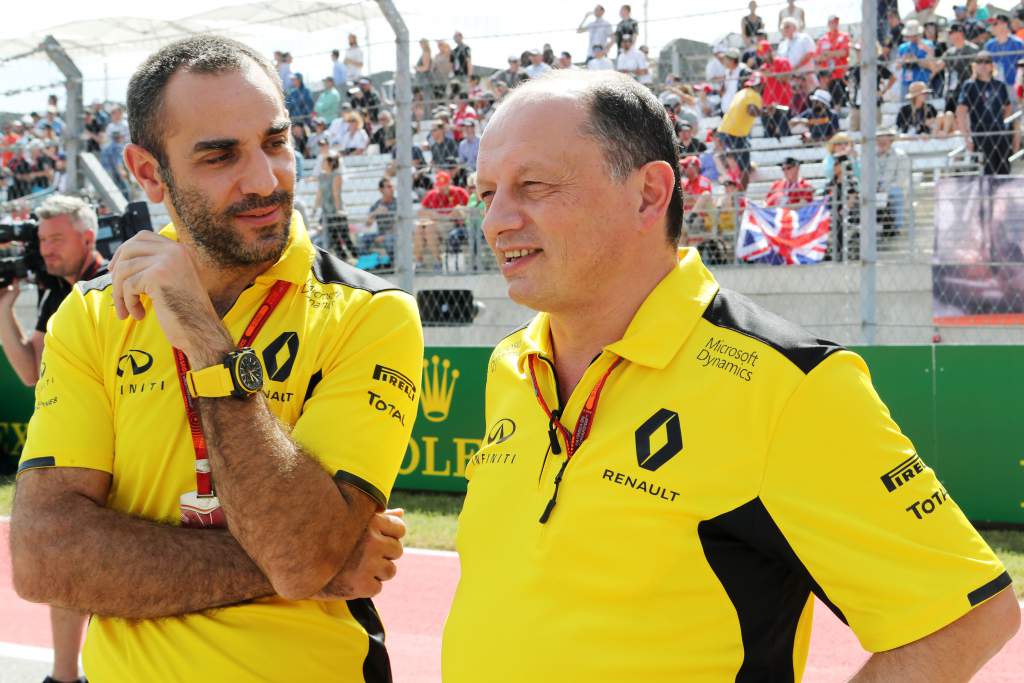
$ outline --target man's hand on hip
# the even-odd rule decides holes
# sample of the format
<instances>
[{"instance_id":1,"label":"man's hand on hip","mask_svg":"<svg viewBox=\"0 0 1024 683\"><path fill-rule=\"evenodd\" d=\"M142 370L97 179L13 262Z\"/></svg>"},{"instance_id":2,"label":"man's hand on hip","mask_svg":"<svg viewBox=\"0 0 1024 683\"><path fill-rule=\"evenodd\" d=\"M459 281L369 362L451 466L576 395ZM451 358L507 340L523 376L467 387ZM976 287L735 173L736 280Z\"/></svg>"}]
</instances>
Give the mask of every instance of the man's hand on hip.
<instances>
[{"instance_id":1,"label":"man's hand on hip","mask_svg":"<svg viewBox=\"0 0 1024 683\"><path fill-rule=\"evenodd\" d=\"M321 600L343 600L374 597L381 591L383 583L393 578L397 572L396 562L403 553L402 539L406 532L403 509L394 509L373 515L364 534L345 567L314 599Z\"/></svg>"}]
</instances>

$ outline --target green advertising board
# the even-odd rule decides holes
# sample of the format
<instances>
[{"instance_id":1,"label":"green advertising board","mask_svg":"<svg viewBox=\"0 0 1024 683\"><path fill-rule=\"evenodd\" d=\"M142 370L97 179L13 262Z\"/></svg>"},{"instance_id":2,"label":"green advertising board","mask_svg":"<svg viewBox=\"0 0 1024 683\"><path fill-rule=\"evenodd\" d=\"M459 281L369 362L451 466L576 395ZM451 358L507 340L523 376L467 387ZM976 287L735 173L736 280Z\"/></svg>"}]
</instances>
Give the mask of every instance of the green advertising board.
<instances>
[{"instance_id":1,"label":"green advertising board","mask_svg":"<svg viewBox=\"0 0 1024 683\"><path fill-rule=\"evenodd\" d=\"M875 387L895 419L925 460L937 470L943 483L972 521L1024 524L1024 421L1019 418L1017 387L1024 386L1024 348L1003 346L854 347L867 360ZM484 432L484 389L490 349L477 347L433 347L426 349L420 409L395 488L413 490L464 492L466 463L481 445ZM13 472L33 406L33 394L19 382L5 361L0 361L0 428L0 472Z\"/></svg>"}]
</instances>

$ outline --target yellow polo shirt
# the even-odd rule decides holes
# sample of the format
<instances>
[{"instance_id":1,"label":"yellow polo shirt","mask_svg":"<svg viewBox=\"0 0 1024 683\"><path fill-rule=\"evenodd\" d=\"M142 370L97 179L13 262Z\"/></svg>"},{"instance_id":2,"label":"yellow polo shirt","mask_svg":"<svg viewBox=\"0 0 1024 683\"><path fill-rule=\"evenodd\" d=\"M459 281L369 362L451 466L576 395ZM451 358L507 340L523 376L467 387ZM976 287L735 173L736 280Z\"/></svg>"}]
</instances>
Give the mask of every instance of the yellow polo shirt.
<instances>
[{"instance_id":1,"label":"yellow polo shirt","mask_svg":"<svg viewBox=\"0 0 1024 683\"><path fill-rule=\"evenodd\" d=\"M280 260L245 289L223 321L236 341L275 282L281 278L292 285L252 344L265 363L265 395L270 409L291 431L291 436L336 477L357 485L384 506L398 471L416 415L423 349L422 335L415 300L379 278L360 271L312 246L298 214L293 215L290 241ZM147 314L141 321L116 319L108 274L76 286L52 318L46 338L41 375L19 472L38 467L81 467L109 472L113 477L107 506L119 512L177 525L180 495L195 489L194 455L172 352L147 299ZM370 600L327 602L285 600L275 597L176 618L132 622L115 618L92 617L82 657L88 678L97 683L136 681L390 681L381 624ZM172 225L160 233L175 240Z\"/></svg>"},{"instance_id":2,"label":"yellow polo shirt","mask_svg":"<svg viewBox=\"0 0 1024 683\"><path fill-rule=\"evenodd\" d=\"M745 137L749 136L757 117L751 115L747 108L752 105L758 108L762 107L762 96L752 88L742 88L734 97L725 113L722 123L718 126L718 131L737 137Z\"/></svg>"},{"instance_id":3,"label":"yellow polo shirt","mask_svg":"<svg viewBox=\"0 0 1024 683\"><path fill-rule=\"evenodd\" d=\"M486 441L467 467L468 493L456 536L462 574L444 632L442 664L445 683L545 681L715 683L734 680L799 680L806 660L814 593L837 611L869 651L889 650L935 632L1011 583L1008 574L892 420L873 389L866 366L859 356L809 334L719 286L691 248L643 302L622 339L604 348L565 403L563 421L571 432L593 386L617 358L623 359L606 380L588 438L566 466L555 506L545 524L539 521L566 455L551 452L548 420L535 395L527 361L533 355L540 389L550 408L558 405L548 318L544 313L497 345L490 362L486 394Z\"/></svg>"}]
</instances>

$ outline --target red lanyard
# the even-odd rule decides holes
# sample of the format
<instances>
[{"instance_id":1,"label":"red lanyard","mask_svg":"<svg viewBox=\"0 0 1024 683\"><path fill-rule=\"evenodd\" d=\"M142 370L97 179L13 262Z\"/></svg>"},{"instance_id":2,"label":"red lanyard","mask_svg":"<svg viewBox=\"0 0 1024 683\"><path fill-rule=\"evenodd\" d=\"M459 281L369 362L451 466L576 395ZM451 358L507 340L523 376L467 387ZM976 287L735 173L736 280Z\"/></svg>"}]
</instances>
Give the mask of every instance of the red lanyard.
<instances>
[{"instance_id":1,"label":"red lanyard","mask_svg":"<svg viewBox=\"0 0 1024 683\"><path fill-rule=\"evenodd\" d=\"M566 457L555 477L553 494L539 520L543 525L548 520L556 503L559 489L566 467L574 454L577 452L589 435L595 422L597 408L602 391L611 373L621 363L622 358L618 357L604 373L591 391L579 415L574 432L570 433L560 420L561 414L557 414L548 407L540 388L535 369L535 355L529 355L528 362L537 400L548 417L550 425L560 431L566 443ZM551 449L556 455L560 452L556 433L552 430L548 432L551 439Z\"/></svg>"},{"instance_id":2,"label":"red lanyard","mask_svg":"<svg viewBox=\"0 0 1024 683\"><path fill-rule=\"evenodd\" d=\"M622 361L622 357L617 357L610 367L605 372L592 390L585 403L578 418L575 430L571 435L566 427L560 422L560 415L555 415L549 408L540 389L535 370L535 356L529 355L529 367L537 399L552 425L560 431L566 443L568 461L580 447L589 435L595 420L597 406L604 386L611 373ZM553 441L553 446L557 443Z\"/></svg>"},{"instance_id":3,"label":"red lanyard","mask_svg":"<svg viewBox=\"0 0 1024 683\"><path fill-rule=\"evenodd\" d=\"M214 493L207 454L207 447L199 415L187 388L186 375L191 366L185 354L180 349L174 348L175 361L187 419L189 424L195 455L195 466L197 487L196 492L199 497L213 497ZM281 301L290 286L289 281L277 280L247 326L238 342L238 348L249 347L273 311Z\"/></svg>"}]
</instances>

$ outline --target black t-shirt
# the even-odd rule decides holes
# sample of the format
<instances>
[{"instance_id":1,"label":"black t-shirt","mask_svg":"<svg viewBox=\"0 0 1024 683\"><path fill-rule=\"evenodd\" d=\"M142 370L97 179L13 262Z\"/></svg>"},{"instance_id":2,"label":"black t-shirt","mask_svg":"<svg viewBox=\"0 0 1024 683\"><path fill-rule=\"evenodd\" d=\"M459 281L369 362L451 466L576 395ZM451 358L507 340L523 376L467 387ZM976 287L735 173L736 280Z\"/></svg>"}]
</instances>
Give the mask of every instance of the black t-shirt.
<instances>
[{"instance_id":1,"label":"black t-shirt","mask_svg":"<svg viewBox=\"0 0 1024 683\"><path fill-rule=\"evenodd\" d=\"M961 48L949 47L943 55L947 80L946 85L947 92L951 93L957 90L972 77L972 62L975 55L979 52L979 48L972 43L966 42Z\"/></svg>"},{"instance_id":2,"label":"black t-shirt","mask_svg":"<svg viewBox=\"0 0 1024 683\"><path fill-rule=\"evenodd\" d=\"M936 109L930 104L926 102L923 107L915 109L911 103L905 104L900 110L897 117L897 127L901 133L922 134L928 134L931 132L926 121L930 119L934 119L937 115Z\"/></svg>"},{"instance_id":3,"label":"black t-shirt","mask_svg":"<svg viewBox=\"0 0 1024 683\"><path fill-rule=\"evenodd\" d=\"M678 142L679 154L681 158L685 156L701 154L707 151L707 147L705 143L695 138L691 138L690 142L684 145L682 142Z\"/></svg>"},{"instance_id":4,"label":"black t-shirt","mask_svg":"<svg viewBox=\"0 0 1024 683\"><path fill-rule=\"evenodd\" d=\"M752 38L756 35L758 31L763 30L764 26L762 18L756 15L752 17L749 14L743 17L741 24L744 37Z\"/></svg>"},{"instance_id":5,"label":"black t-shirt","mask_svg":"<svg viewBox=\"0 0 1024 683\"><path fill-rule=\"evenodd\" d=\"M456 46L452 53L452 57L453 75L458 76L467 76L467 72L468 64L471 60L471 48L464 44Z\"/></svg>"},{"instance_id":6,"label":"black t-shirt","mask_svg":"<svg viewBox=\"0 0 1024 683\"><path fill-rule=\"evenodd\" d=\"M973 132L1000 132L1006 129L1003 120L1005 106L1011 102L1006 84L998 79L992 79L988 81L969 80L962 86L958 99L958 104L967 106L970 122L970 127Z\"/></svg>"},{"instance_id":7,"label":"black t-shirt","mask_svg":"<svg viewBox=\"0 0 1024 683\"><path fill-rule=\"evenodd\" d=\"M72 286L63 278L42 273L37 275L37 285L38 293L36 330L45 334L47 322L56 311L66 296L71 292ZM99 275L106 268L106 262L100 258L91 265L83 274L81 281L90 280Z\"/></svg>"},{"instance_id":8,"label":"black t-shirt","mask_svg":"<svg viewBox=\"0 0 1024 683\"><path fill-rule=\"evenodd\" d=\"M850 67L849 73L850 91L852 97L851 106L858 109L860 105L860 66ZM885 64L879 62L876 67L876 75L877 79L876 88L876 92L880 91L883 84L893 77L893 73L889 70ZM877 105L881 107L883 99L880 97L877 98Z\"/></svg>"},{"instance_id":9,"label":"black t-shirt","mask_svg":"<svg viewBox=\"0 0 1024 683\"><path fill-rule=\"evenodd\" d=\"M634 45L636 42L636 38L638 31L638 23L635 19L629 18L619 22L614 33L617 47L621 48L622 35L632 35L634 40Z\"/></svg>"}]
</instances>

